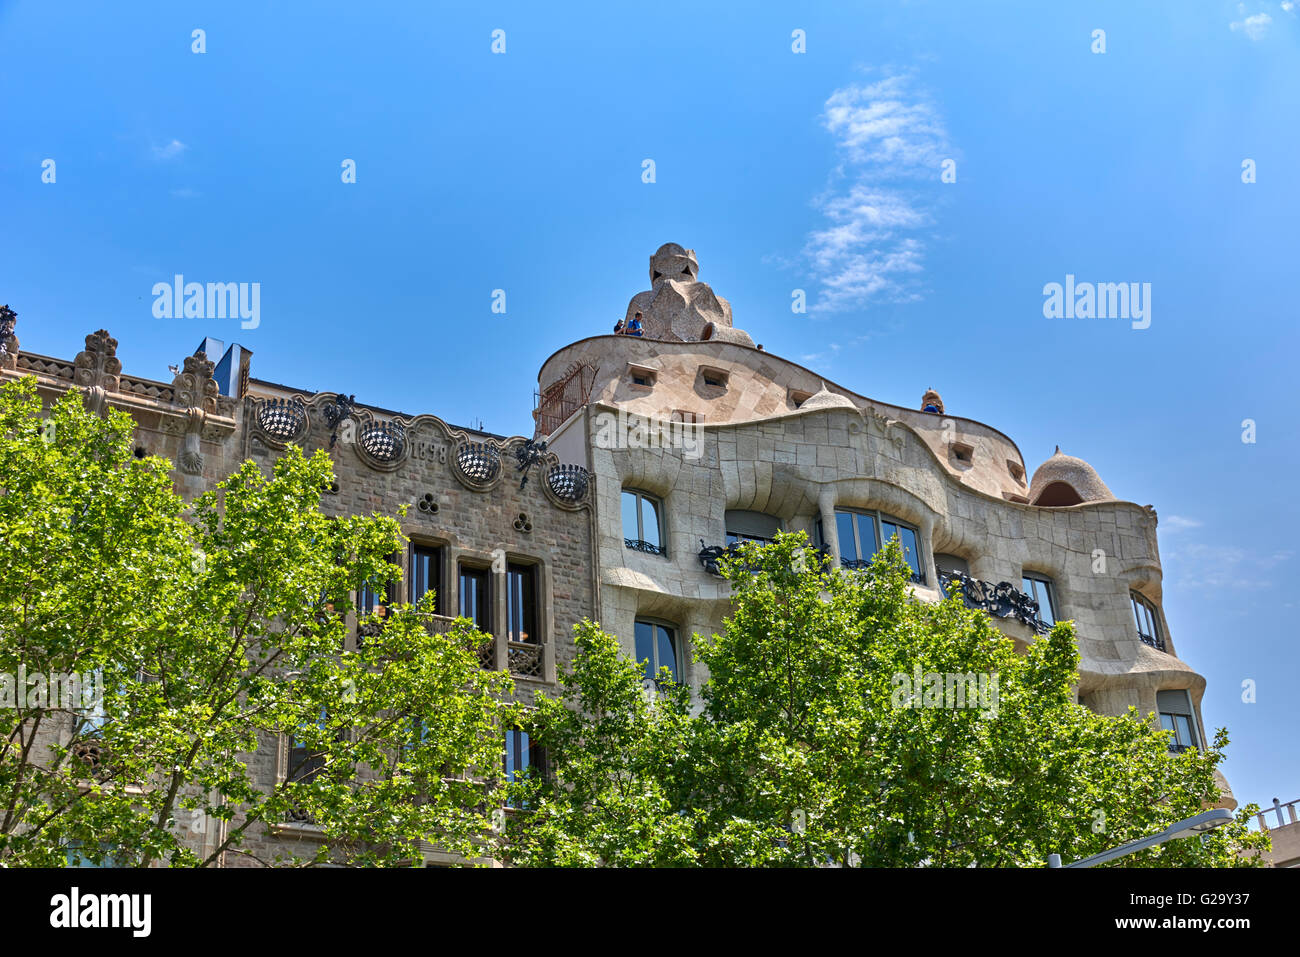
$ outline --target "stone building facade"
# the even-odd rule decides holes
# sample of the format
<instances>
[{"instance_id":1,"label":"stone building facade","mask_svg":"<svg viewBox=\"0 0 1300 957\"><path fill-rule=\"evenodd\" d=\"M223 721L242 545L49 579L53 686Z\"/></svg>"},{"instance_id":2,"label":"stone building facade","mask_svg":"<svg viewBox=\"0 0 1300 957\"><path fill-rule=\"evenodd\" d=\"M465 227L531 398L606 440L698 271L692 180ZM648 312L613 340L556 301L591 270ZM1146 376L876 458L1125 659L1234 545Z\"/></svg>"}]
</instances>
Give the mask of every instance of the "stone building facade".
<instances>
[{"instance_id":1,"label":"stone building facade","mask_svg":"<svg viewBox=\"0 0 1300 957\"><path fill-rule=\"evenodd\" d=\"M11 324L4 331L0 378L35 375L38 392L47 406L75 386L91 410L120 409L135 417L136 456L160 455L173 461L175 489L187 500L214 486L250 458L267 470L291 443L307 453L326 448L332 458L337 482L322 497L322 511L329 515L395 515L407 505L401 526L408 543L393 559L402 569L401 585L392 595L355 595L353 604L367 610L389 601L416 601L427 591L434 590L438 609L432 626L445 629L458 615L470 618L494 640L479 652L484 666L509 671L515 683L515 698L529 704L538 689L556 690L556 676L573 658L572 625L594 616L593 516L587 470L564 464L530 439L455 427L433 415L406 415L359 403L353 396L298 390L250 377L251 352L210 339L182 361L171 384L123 374L115 339L102 330L86 337L86 348L71 361L22 352ZM285 821L248 834L241 853L226 853L225 866L241 866L285 852L311 855L320 832L307 821ZM283 734L267 738L247 762L257 783L269 789L291 772L292 738ZM227 824L212 820L202 827L186 827L197 851L218 847ZM357 615L349 615L349 642L357 641ZM431 845L425 851L430 863L447 860ZM514 768L527 763L527 752L510 755Z\"/></svg>"},{"instance_id":2,"label":"stone building facade","mask_svg":"<svg viewBox=\"0 0 1300 957\"><path fill-rule=\"evenodd\" d=\"M917 410L865 397L765 350L733 325L730 305L702 287L695 252L667 243L650 258L652 290L635 295L627 311L643 313L646 336L601 335L565 346L546 360L539 373L538 429L563 460L586 466L594 479L599 617L631 656L670 666L679 679L698 685L705 676L691 660L692 635L718 632L729 607L729 586L712 568L727 544L800 529L847 567L868 561L881 542L898 533L913 565L916 595L935 602L956 586L969 604L987 609L1006 633L1027 644L1057 619L1075 621L1081 658L1077 700L1098 713L1156 712L1181 747L1205 747L1207 734L1200 710L1206 680L1179 657L1162 610L1162 577L1154 508L1116 499L1091 465L1059 451L1030 474L1015 442L994 427L947 412L937 391L927 389ZM1224 806L1236 807L1226 782Z\"/></svg>"},{"instance_id":3,"label":"stone building facade","mask_svg":"<svg viewBox=\"0 0 1300 957\"><path fill-rule=\"evenodd\" d=\"M1157 712L1179 747L1205 747L1207 736L1200 709L1206 680L1179 657L1163 611L1156 510L1116 498L1087 461L1058 452L1031 473L1014 441L992 426L950 413L932 388L915 410L866 397L765 350L734 325L731 305L700 280L696 253L669 242L650 256L650 288L631 297L625 321L640 316L645 335L600 335L564 346L539 371L535 436L506 437L450 425L432 414L407 415L359 403L350 395L293 388L251 377L251 352L208 339L164 382L124 374L111 335L96 331L72 361L24 353L9 320L0 324L0 378L31 374L47 402L77 386L92 409L121 408L137 419L137 452L170 458L178 491L189 500L251 459L268 468L289 444L330 451L338 481L321 500L327 514L395 514L404 504L403 600L434 587L442 623L465 614L495 637L482 664L511 672L522 700L551 687L573 656L572 625L589 617L620 638L625 653L697 686L707 677L691 659L692 636L719 631L730 607L729 585L716 574L716 559L730 544L800 529L847 568L863 564L890 535L898 534L913 566L915 594L935 602L953 587L1022 644L1031 642L1055 620L1075 621L1081 658L1077 701L1100 713ZM254 837L249 849L268 856L315 840L309 825L285 821ZM249 757L260 782L269 786L288 773L290 741L282 735ZM526 588L534 611L524 622L510 608ZM1237 804L1220 776L1227 808ZM204 841L222 839L215 826Z\"/></svg>"}]
</instances>

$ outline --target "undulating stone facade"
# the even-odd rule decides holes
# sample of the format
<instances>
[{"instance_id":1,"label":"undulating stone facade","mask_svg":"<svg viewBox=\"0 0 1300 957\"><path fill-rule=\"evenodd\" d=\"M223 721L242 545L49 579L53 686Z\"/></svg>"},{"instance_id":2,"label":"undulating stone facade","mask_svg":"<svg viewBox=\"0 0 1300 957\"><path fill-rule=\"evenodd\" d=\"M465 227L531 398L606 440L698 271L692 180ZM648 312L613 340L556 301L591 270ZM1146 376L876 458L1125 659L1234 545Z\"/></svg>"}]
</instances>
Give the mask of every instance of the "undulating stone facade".
<instances>
[{"instance_id":1,"label":"undulating stone facade","mask_svg":"<svg viewBox=\"0 0 1300 957\"><path fill-rule=\"evenodd\" d=\"M880 542L897 532L909 553L918 597L937 601L954 586L1019 642L1030 643L1054 620L1075 620L1081 657L1078 700L1099 713L1157 712L1183 748L1206 744L1200 705L1206 681L1178 657L1163 611L1155 509L1117 499L1087 462L1058 452L1030 474L1016 443L995 428L948 412L939 393L927 387L917 410L870 399L762 349L733 324L731 305L701 281L695 252L669 242L650 256L651 288L632 297L626 318L642 312L645 336L603 335L572 343L552 355L540 369L536 436L510 438L452 426L433 415L405 415L360 403L350 395L296 389L250 377L251 352L208 339L165 382L124 375L113 338L101 329L71 361L23 353L8 313L0 327L0 378L32 374L47 403L76 385L90 409L124 409L137 420L137 452L170 458L178 491L188 500L232 472L247 457L268 469L288 445L329 450L338 480L321 505L330 514L395 514L404 504L403 588L410 589L418 551L443 617L475 616L494 640L482 664L511 672L523 701L553 683L573 657L572 625L589 617L620 638L626 652L697 686L706 677L690 659L693 636L718 631L731 598L713 563L730 542L801 530L848 568L869 560ZM536 616L533 634L511 633L506 604L506 570L533 576ZM246 848L262 859L318 840L310 825L289 821L255 834ZM247 757L258 781L269 788L286 775L289 742L283 734ZM462 607L458 580L465 568L486 575L488 602L474 609ZM214 822L199 843L216 847L222 829ZM229 855L226 864L252 863L253 857Z\"/></svg>"},{"instance_id":2,"label":"undulating stone facade","mask_svg":"<svg viewBox=\"0 0 1300 957\"><path fill-rule=\"evenodd\" d=\"M970 603L990 610L1007 634L1028 643L1054 619L1075 621L1081 658L1078 701L1103 714L1121 714L1133 705L1179 731L1177 747L1205 746L1200 706L1206 681L1179 657L1161 609L1162 579L1154 508L1117 500L1090 465L1059 450L1030 476L1015 442L993 427L948 413L938 392L927 388L917 410L869 399L749 343L718 336L719 315L701 310L695 315L675 308L671 327L648 320L646 336L609 335L580 340L551 355L539 372L539 428L564 460L585 465L595 478L600 622L620 637L628 654L642 656L663 633L675 643L675 672L696 685L705 677L691 661L691 636L718 631L729 606L729 586L710 569L710 559L729 542L800 530L849 567L862 562L897 528L913 552L916 594L936 602L954 582ZM700 270L695 256L670 243L651 256L652 274L675 268L672 302L726 301L691 290ZM654 317L655 301L643 292L632 304Z\"/></svg>"}]
</instances>

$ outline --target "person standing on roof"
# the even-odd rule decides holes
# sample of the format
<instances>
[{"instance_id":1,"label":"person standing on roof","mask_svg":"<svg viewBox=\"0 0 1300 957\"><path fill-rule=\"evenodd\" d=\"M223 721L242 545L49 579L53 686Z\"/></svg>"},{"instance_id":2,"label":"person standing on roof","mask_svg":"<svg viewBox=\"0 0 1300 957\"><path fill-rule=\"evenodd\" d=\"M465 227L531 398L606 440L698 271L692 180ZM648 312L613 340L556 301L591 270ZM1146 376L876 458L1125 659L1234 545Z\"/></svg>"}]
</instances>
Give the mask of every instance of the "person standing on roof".
<instances>
[{"instance_id":1,"label":"person standing on roof","mask_svg":"<svg viewBox=\"0 0 1300 957\"><path fill-rule=\"evenodd\" d=\"M637 311L632 320L628 325L626 330L626 334L631 336L642 337L644 333L642 321L642 313Z\"/></svg>"}]
</instances>

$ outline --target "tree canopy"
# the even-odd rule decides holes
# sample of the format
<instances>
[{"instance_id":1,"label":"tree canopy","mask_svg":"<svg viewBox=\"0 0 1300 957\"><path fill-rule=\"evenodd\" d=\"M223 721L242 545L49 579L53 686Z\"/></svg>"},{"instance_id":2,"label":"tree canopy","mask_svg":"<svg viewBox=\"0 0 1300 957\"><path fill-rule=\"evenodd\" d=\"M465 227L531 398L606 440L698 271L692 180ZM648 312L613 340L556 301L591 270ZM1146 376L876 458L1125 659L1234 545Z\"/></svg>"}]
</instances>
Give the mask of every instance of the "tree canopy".
<instances>
[{"instance_id":1,"label":"tree canopy","mask_svg":"<svg viewBox=\"0 0 1300 957\"><path fill-rule=\"evenodd\" d=\"M1135 712L1119 717L1097 715L1073 701L1079 658L1072 624L1064 621L1021 649L982 612L966 608L956 596L937 604L914 598L896 539L862 572L834 569L799 533L766 546L747 544L721 565L733 589L733 608L720 635L696 636L695 657L709 672L697 699L662 673L658 690L645 690L641 665L620 655L618 641L588 623L576 629L578 655L557 699L542 700L528 721L533 739L547 749L551 773L516 786L516 802L529 808L510 822L508 852L516 863L542 865L804 866L1042 866L1051 852L1069 862L1154 833L1219 801L1214 775L1228 738L1222 730L1208 749L1171 754L1168 733ZM1246 863L1236 853L1268 840L1246 830L1250 806L1229 825L1200 839L1179 840L1120 860L1122 866L1231 866Z\"/></svg>"},{"instance_id":2,"label":"tree canopy","mask_svg":"<svg viewBox=\"0 0 1300 957\"><path fill-rule=\"evenodd\" d=\"M480 668L475 650L485 639L467 620L447 629L430 628L430 608L395 604L382 616L362 616L364 641L345 649L350 595L367 582L380 592L399 572L385 560L402 542L394 517L328 517L320 511L320 490L333 480L329 456L290 448L267 474L251 461L188 507L172 489L169 461L132 456L133 421L122 412L91 416L73 391L53 405L45 419L30 380L17 380L0 394L0 674L86 677L96 700L74 702L27 687L13 707L0 709L0 865L62 865L69 855L124 865L213 865L225 851L254 855L265 864L332 860L361 864L397 864L418 860L421 839L473 858L490 838L501 750L500 723L509 677ZM250 840L291 821L309 821L323 840L297 842L301 850L264 860L266 845ZM267 767L280 752L292 767Z\"/></svg>"}]
</instances>

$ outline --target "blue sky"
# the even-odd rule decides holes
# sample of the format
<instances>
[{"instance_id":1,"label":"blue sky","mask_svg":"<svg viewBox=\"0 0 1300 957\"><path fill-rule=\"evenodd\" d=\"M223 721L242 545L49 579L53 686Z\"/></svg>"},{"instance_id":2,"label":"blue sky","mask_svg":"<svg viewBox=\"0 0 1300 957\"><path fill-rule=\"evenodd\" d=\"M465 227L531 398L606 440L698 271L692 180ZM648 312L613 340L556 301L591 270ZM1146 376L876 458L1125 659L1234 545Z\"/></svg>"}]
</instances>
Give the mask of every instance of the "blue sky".
<instances>
[{"instance_id":1,"label":"blue sky","mask_svg":"<svg viewBox=\"0 0 1300 957\"><path fill-rule=\"evenodd\" d=\"M554 349L583 336L606 332L647 280L648 254L669 240L697 250L703 279L732 302L736 323L772 350L870 397L911 407L933 385L953 413L991 423L1017 440L1031 469L1060 447L1090 460L1118 497L1158 508L1167 613L1180 654L1208 679L1203 715L1233 733L1227 772L1240 801L1300 798L1295 619L1297 420L1293 412L1297 346L1295 225L1300 207L1300 13L1293 2L913 2L858 4L334 4L1 2L0 298L16 310L24 349L70 357L91 330L109 328L128 372L160 378L207 334L253 349L253 375L310 389L354 391L360 401L511 434L529 432L537 368ZM151 287L179 272L192 281L261 282L260 326L240 331L235 320L155 319ZM1082 281L1151 283L1151 323L1043 317L1043 287L1070 274ZM806 290L809 313L791 312L792 289ZM491 312L493 289L506 290L506 315ZM342 160L356 161L357 183L341 183ZM940 182L942 160L955 160L956 183ZM505 30L505 54L492 54L492 30ZM205 30L206 53L192 53L192 30ZM42 183L42 160L55 159L55 183ZM806 31L806 53L792 52L793 30ZM1243 160L1254 160L1257 182L1242 183ZM1256 703L1241 701L1244 680L1256 681ZM1256 421L1256 442L1241 441L1246 418ZM642 182L643 160L655 161L655 183Z\"/></svg>"}]
</instances>

